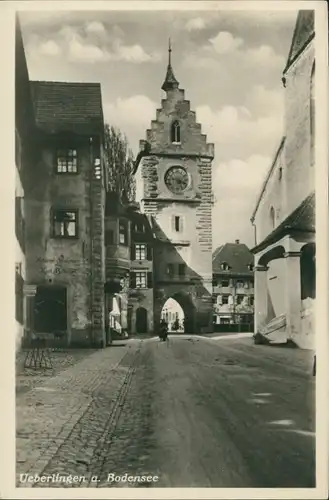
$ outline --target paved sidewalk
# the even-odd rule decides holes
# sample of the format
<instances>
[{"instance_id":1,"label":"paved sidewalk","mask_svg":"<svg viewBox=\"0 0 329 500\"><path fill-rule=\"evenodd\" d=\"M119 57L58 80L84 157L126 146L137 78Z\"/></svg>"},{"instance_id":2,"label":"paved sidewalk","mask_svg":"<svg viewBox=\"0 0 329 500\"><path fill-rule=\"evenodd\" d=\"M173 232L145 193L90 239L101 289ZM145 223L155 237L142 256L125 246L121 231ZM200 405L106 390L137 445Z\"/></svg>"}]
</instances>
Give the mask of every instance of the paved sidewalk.
<instances>
[{"instance_id":1,"label":"paved sidewalk","mask_svg":"<svg viewBox=\"0 0 329 500\"><path fill-rule=\"evenodd\" d=\"M90 462L108 429L112 425L115 411L126 392L133 369L134 361L141 345L139 341L130 340L123 342L119 345L95 352L51 378L45 379L29 391L16 395L16 476L17 486L32 487L33 483L20 482L20 474L37 475L58 473L65 477L71 473L70 469L74 468L74 474L84 474L89 468ZM38 484L38 486L51 486L46 484ZM83 484L74 486L87 486Z\"/></svg>"}]
</instances>

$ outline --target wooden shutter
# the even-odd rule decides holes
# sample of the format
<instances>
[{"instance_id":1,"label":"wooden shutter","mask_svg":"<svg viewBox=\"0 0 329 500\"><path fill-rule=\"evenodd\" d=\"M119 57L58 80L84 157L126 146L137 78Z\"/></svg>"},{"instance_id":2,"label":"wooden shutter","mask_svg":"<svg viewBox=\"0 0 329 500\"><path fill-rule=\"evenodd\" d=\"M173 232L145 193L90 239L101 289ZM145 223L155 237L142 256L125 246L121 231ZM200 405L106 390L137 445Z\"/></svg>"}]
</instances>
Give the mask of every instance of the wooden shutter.
<instances>
[{"instance_id":1,"label":"wooden shutter","mask_svg":"<svg viewBox=\"0 0 329 500\"><path fill-rule=\"evenodd\" d=\"M218 295L217 298L217 303L218 305L222 305L222 295Z\"/></svg>"},{"instance_id":2,"label":"wooden shutter","mask_svg":"<svg viewBox=\"0 0 329 500\"><path fill-rule=\"evenodd\" d=\"M152 249L151 244L147 244L146 247L147 260L150 261L152 261Z\"/></svg>"},{"instance_id":3,"label":"wooden shutter","mask_svg":"<svg viewBox=\"0 0 329 500\"><path fill-rule=\"evenodd\" d=\"M131 246L131 260L136 260L136 247L134 242Z\"/></svg>"},{"instance_id":4,"label":"wooden shutter","mask_svg":"<svg viewBox=\"0 0 329 500\"><path fill-rule=\"evenodd\" d=\"M181 216L180 215L179 222L179 230L182 234L184 230L184 218Z\"/></svg>"},{"instance_id":5,"label":"wooden shutter","mask_svg":"<svg viewBox=\"0 0 329 500\"><path fill-rule=\"evenodd\" d=\"M130 275L130 288L135 289L136 287L136 276L135 272L131 272Z\"/></svg>"},{"instance_id":6,"label":"wooden shutter","mask_svg":"<svg viewBox=\"0 0 329 500\"><path fill-rule=\"evenodd\" d=\"M153 288L153 279L152 272L148 272L147 275L147 288Z\"/></svg>"}]
</instances>

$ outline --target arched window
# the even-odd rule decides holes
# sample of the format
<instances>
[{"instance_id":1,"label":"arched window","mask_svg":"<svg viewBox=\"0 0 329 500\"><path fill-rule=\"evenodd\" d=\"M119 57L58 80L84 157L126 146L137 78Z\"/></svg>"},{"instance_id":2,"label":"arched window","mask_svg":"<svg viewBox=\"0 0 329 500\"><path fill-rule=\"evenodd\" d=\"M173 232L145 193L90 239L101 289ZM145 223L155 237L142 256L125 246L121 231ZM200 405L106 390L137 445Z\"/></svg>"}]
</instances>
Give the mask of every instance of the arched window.
<instances>
[{"instance_id":1,"label":"arched window","mask_svg":"<svg viewBox=\"0 0 329 500\"><path fill-rule=\"evenodd\" d=\"M311 75L310 88L310 151L311 167L314 163L314 157L315 157L314 153L315 131L315 95L314 82L315 68L315 64L314 62Z\"/></svg>"},{"instance_id":2,"label":"arched window","mask_svg":"<svg viewBox=\"0 0 329 500\"><path fill-rule=\"evenodd\" d=\"M180 126L178 121L177 120L173 122L171 128L171 142L174 143L179 143L181 142L180 131Z\"/></svg>"},{"instance_id":3,"label":"arched window","mask_svg":"<svg viewBox=\"0 0 329 500\"><path fill-rule=\"evenodd\" d=\"M274 228L275 226L275 211L273 207L273 205L270 210L270 215L271 227Z\"/></svg>"}]
</instances>

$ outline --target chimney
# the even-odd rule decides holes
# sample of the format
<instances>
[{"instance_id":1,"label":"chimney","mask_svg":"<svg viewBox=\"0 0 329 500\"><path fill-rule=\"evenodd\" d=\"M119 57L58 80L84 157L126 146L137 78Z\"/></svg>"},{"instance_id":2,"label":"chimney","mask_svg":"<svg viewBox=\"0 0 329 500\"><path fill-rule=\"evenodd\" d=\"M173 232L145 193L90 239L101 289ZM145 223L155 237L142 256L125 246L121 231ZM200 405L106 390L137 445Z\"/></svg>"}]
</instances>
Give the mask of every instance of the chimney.
<instances>
[{"instance_id":1,"label":"chimney","mask_svg":"<svg viewBox=\"0 0 329 500\"><path fill-rule=\"evenodd\" d=\"M239 244L240 242L239 238L238 240L237 238L235 241L236 244Z\"/></svg>"}]
</instances>

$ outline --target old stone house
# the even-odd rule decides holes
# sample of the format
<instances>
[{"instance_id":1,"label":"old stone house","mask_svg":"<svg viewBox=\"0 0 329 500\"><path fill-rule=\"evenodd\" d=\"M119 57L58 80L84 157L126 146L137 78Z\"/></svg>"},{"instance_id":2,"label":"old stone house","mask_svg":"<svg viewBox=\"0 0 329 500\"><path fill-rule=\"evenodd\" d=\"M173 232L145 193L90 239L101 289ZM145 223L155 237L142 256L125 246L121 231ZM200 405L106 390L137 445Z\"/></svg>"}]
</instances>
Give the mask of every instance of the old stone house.
<instances>
[{"instance_id":1,"label":"old stone house","mask_svg":"<svg viewBox=\"0 0 329 500\"><path fill-rule=\"evenodd\" d=\"M16 149L24 160L24 176L25 256L25 293L23 313L24 337L28 342L32 334L53 334L67 344L91 345L100 346L105 345L104 293L105 271L104 223L106 180L102 150L104 126L100 84L29 81L24 50L18 25L16 57ZM16 221L22 220L16 204ZM25 141L29 150L23 150Z\"/></svg>"},{"instance_id":2,"label":"old stone house","mask_svg":"<svg viewBox=\"0 0 329 500\"><path fill-rule=\"evenodd\" d=\"M227 243L217 248L213 255L213 292L214 314L214 328L218 330L224 330L230 325L229 329L251 330L253 326L254 296L254 284L253 265L254 257L246 245L237 240L233 243Z\"/></svg>"},{"instance_id":3,"label":"old stone house","mask_svg":"<svg viewBox=\"0 0 329 500\"><path fill-rule=\"evenodd\" d=\"M311 349L314 344L315 259L315 195L314 191L315 171L314 118L315 117L314 94L315 62L314 35L314 11L299 11L286 66L283 72L285 107L284 134L257 201L251 220L255 228L256 244L252 251L255 256L255 332L263 334L272 342L286 342L289 338L298 346Z\"/></svg>"}]
</instances>

